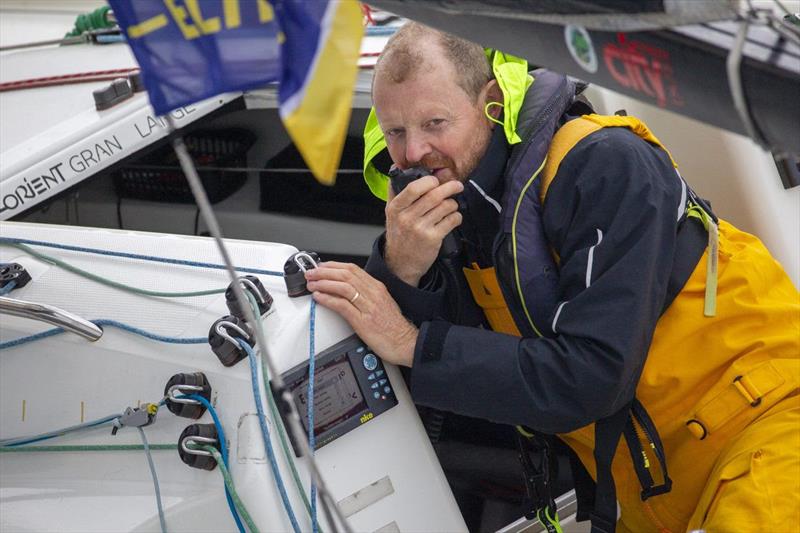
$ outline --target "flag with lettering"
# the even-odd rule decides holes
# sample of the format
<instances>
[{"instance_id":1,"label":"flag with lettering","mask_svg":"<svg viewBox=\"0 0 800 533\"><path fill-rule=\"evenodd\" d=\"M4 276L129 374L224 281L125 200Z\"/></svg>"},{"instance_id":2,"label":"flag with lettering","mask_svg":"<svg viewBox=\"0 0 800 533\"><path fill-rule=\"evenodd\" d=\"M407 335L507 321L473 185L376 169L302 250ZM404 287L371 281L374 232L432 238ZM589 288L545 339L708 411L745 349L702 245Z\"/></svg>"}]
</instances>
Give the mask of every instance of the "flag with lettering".
<instances>
[{"instance_id":1,"label":"flag with lettering","mask_svg":"<svg viewBox=\"0 0 800 533\"><path fill-rule=\"evenodd\" d=\"M162 115L176 108L222 93L262 87L271 82L278 82L278 96L280 115L286 128L314 175L323 183L332 184L335 179L349 120L362 32L360 3L352 0L109 0L115 16L141 68L143 80L155 112Z\"/></svg>"}]
</instances>

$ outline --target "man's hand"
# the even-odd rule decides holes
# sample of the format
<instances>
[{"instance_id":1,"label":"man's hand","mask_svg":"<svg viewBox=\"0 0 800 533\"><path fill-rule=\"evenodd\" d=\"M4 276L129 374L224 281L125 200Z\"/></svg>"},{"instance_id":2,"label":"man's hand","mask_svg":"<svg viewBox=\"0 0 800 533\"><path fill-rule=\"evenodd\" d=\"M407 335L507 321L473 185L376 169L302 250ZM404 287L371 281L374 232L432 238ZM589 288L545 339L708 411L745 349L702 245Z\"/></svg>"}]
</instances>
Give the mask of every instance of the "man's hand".
<instances>
[{"instance_id":1,"label":"man's hand","mask_svg":"<svg viewBox=\"0 0 800 533\"><path fill-rule=\"evenodd\" d=\"M313 293L313 297L319 304L339 313L348 322L358 335L363 340L385 361L398 365L411 366L418 333L417 328L406 319L384 285L356 265L334 262L324 262L317 267L306 272L307 287Z\"/></svg>"},{"instance_id":2,"label":"man's hand","mask_svg":"<svg viewBox=\"0 0 800 533\"><path fill-rule=\"evenodd\" d=\"M422 277L429 269L436 259L444 237L462 223L462 217L458 210L458 203L450 197L463 191L463 183L456 181L449 181L441 185L435 176L426 176L411 182L396 198L389 187L389 197L386 208L386 239L384 257L389 268L395 275L408 284L416 287Z\"/></svg>"}]
</instances>

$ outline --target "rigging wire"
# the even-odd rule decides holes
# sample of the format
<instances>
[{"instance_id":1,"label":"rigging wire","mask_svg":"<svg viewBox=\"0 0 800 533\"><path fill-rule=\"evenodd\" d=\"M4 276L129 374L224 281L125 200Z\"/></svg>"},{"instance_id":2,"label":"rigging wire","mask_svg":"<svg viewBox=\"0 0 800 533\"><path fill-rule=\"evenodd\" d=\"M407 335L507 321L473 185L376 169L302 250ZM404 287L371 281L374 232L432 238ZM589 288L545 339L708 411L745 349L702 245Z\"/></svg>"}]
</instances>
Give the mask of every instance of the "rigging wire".
<instances>
[{"instance_id":1,"label":"rigging wire","mask_svg":"<svg viewBox=\"0 0 800 533\"><path fill-rule=\"evenodd\" d=\"M223 463L227 468L229 457L227 445L227 441L222 424L214 407L205 397L195 394L179 396L183 398L194 400L205 406L211 416L216 429L220 446L221 457ZM245 530L236 507L226 480L226 499L230 511L240 533L245 533ZM232 480L230 484L233 488Z\"/></svg>"},{"instance_id":2,"label":"rigging wire","mask_svg":"<svg viewBox=\"0 0 800 533\"><path fill-rule=\"evenodd\" d=\"M117 413L79 424L36 435L27 436L4 439L0 439L0 447L13 447L25 445L66 435L72 433L83 431L96 427L111 423L119 418L121 414Z\"/></svg>"},{"instance_id":3,"label":"rigging wire","mask_svg":"<svg viewBox=\"0 0 800 533\"><path fill-rule=\"evenodd\" d=\"M34 453L49 452L53 453L76 452L96 452L119 451L143 451L145 446L137 444L105 444L101 445L93 444L87 444L85 445L46 445L30 446L26 445L10 446L0 445L0 453L7 453L11 452L22 453ZM177 444L149 444L150 451L164 451L169 450L173 451L178 449Z\"/></svg>"},{"instance_id":4,"label":"rigging wire","mask_svg":"<svg viewBox=\"0 0 800 533\"><path fill-rule=\"evenodd\" d=\"M0 92L20 90L36 88L105 81L112 81L141 70L137 67L73 73L55 76L24 79L0 83ZM39 42L26 45L16 45L0 47L0 51L5 51L33 46L39 46L53 44L75 44L87 42L89 35ZM380 54L376 52L360 53L360 58L376 57ZM376 34L389 35L386 30L379 30ZM364 69L371 69L371 64L358 67ZM102 40L99 36L97 40Z\"/></svg>"},{"instance_id":5,"label":"rigging wire","mask_svg":"<svg viewBox=\"0 0 800 533\"><path fill-rule=\"evenodd\" d=\"M98 327L109 326L115 327L155 341L173 344L204 344L208 342L208 337L173 337L156 334L137 327L133 326L111 319L99 319L90 321ZM58 327L24 337L0 343L0 351L29 343L60 334L65 333L64 329Z\"/></svg>"},{"instance_id":6,"label":"rigging wire","mask_svg":"<svg viewBox=\"0 0 800 533\"><path fill-rule=\"evenodd\" d=\"M225 486L232 500L237 511L241 516L251 533L259 533L259 530L238 494L235 487L226 463L220 453L215 447L207 445L199 446L194 446L188 442L187 447L200 449L210 453L217 463L224 480Z\"/></svg>"},{"instance_id":7,"label":"rigging wire","mask_svg":"<svg viewBox=\"0 0 800 533\"><path fill-rule=\"evenodd\" d=\"M269 432L267 425L267 419L264 412L259 389L258 376L258 370L256 364L256 354L250 345L245 341L241 339L237 339L240 346L247 354L250 366L252 390L261 432L263 443L273 477L279 491L283 505L295 533L300 533L300 528L286 490L276 459Z\"/></svg>"},{"instance_id":8,"label":"rigging wire","mask_svg":"<svg viewBox=\"0 0 800 533\"><path fill-rule=\"evenodd\" d=\"M17 90L74 84L98 82L103 81L111 81L139 71L139 66L129 68L113 69L67 74L60 75L26 79L0 83L0 92L14 91Z\"/></svg>"},{"instance_id":9,"label":"rigging wire","mask_svg":"<svg viewBox=\"0 0 800 533\"><path fill-rule=\"evenodd\" d=\"M166 522L162 504L161 495L156 469L152 457L149 444L144 431L142 427L137 427L141 438L144 450L148 463L154 486L156 500L159 519L162 533L167 533Z\"/></svg>"},{"instance_id":10,"label":"rigging wire","mask_svg":"<svg viewBox=\"0 0 800 533\"><path fill-rule=\"evenodd\" d=\"M51 264L85 278L101 284L139 295L168 298L175 298L205 296L224 293L227 288L190 291L173 292L167 291L160 291L145 289L138 287L115 281L105 277L82 269L57 258L37 251L24 244L18 243L0 243L0 245L7 245L18 249L35 258Z\"/></svg>"},{"instance_id":11,"label":"rigging wire","mask_svg":"<svg viewBox=\"0 0 800 533\"><path fill-rule=\"evenodd\" d=\"M308 434L310 453L313 457L316 445L314 426L314 403L315 381L315 314L316 304L315 300L311 298L310 308L309 331L309 362L307 396L307 406ZM317 506L317 488L312 477L310 491L311 509L312 529L313 533L318 533Z\"/></svg>"},{"instance_id":12,"label":"rigging wire","mask_svg":"<svg viewBox=\"0 0 800 533\"><path fill-rule=\"evenodd\" d=\"M69 245L44 241L16 238L0 237L0 246L14 244L26 244L70 251L87 253L99 255L132 259L190 267L225 270L227 265L192 261L140 254ZM270 276L283 277L283 272L245 267L234 267L235 271L256 274L261 274Z\"/></svg>"},{"instance_id":13,"label":"rigging wire","mask_svg":"<svg viewBox=\"0 0 800 533\"><path fill-rule=\"evenodd\" d=\"M208 229L216 242L231 280L236 300L244 312L246 320L253 324L257 321L255 314L248 305L244 292L237 280L237 275L222 236L221 230L191 157L180 134L176 133L176 125L171 116L167 115L168 132L172 139L172 145L188 183ZM336 523L333 519L334 513L345 533L351 533L350 528L324 482L317 465L310 453L307 440L303 433L297 410L293 408L291 396L287 390L280 374L268 354L266 341L262 331L256 327L256 336L263 358L267 363L276 386L283 396L282 400L290 406L288 419L290 428L301 451L301 455L308 458L308 466L318 486L318 490L322 498L323 507L331 527L336 531Z\"/></svg>"},{"instance_id":14,"label":"rigging wire","mask_svg":"<svg viewBox=\"0 0 800 533\"><path fill-rule=\"evenodd\" d=\"M268 406L278 432L279 438L285 461L289 466L295 487L303 502L307 513L311 516L312 512L308 497L305 492L296 467L294 459L287 440L287 433L277 407L272 387L269 382L269 371L264 357L259 357L260 361L262 380L263 386L267 396ZM258 305L253 294L248 291L245 294L255 315L257 313ZM262 337L264 335L262 321L257 319L255 327L261 330Z\"/></svg>"}]
</instances>

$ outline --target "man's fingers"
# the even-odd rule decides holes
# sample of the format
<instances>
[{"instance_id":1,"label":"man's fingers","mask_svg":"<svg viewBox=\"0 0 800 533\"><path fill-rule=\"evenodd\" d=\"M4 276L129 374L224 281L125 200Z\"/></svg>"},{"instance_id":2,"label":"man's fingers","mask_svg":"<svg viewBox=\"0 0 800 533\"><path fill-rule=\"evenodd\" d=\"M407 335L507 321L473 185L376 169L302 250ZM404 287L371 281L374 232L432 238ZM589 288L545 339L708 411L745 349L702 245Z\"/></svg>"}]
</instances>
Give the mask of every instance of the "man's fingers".
<instances>
[{"instance_id":1,"label":"man's fingers","mask_svg":"<svg viewBox=\"0 0 800 533\"><path fill-rule=\"evenodd\" d=\"M324 261L317 266L328 268L334 268L342 270L352 271L360 268L352 263L348 263L333 261Z\"/></svg>"},{"instance_id":2,"label":"man's fingers","mask_svg":"<svg viewBox=\"0 0 800 533\"><path fill-rule=\"evenodd\" d=\"M340 282L349 287L351 289L343 288L346 292L340 295L349 300L358 291L363 294L372 293L379 290L384 285L361 268L351 263L343 263L330 261L321 263L317 268L309 270L306 274L306 278L308 282L316 282L322 280L326 280L334 282Z\"/></svg>"},{"instance_id":3,"label":"man's fingers","mask_svg":"<svg viewBox=\"0 0 800 533\"><path fill-rule=\"evenodd\" d=\"M458 207L458 203L452 199L447 199L432 209L421 218L426 224L435 225L441 222L446 217L452 213L457 211Z\"/></svg>"},{"instance_id":4,"label":"man's fingers","mask_svg":"<svg viewBox=\"0 0 800 533\"><path fill-rule=\"evenodd\" d=\"M324 279L336 281L348 282L354 278L354 274L350 269L346 268L346 264L330 262L321 263L317 268L306 271L306 279L310 281L313 280L320 280Z\"/></svg>"},{"instance_id":5,"label":"man's fingers","mask_svg":"<svg viewBox=\"0 0 800 533\"><path fill-rule=\"evenodd\" d=\"M445 217L435 226L437 230L441 234L442 238L448 234L454 229L460 225L462 221L462 216L460 212L457 211L450 214Z\"/></svg>"},{"instance_id":6,"label":"man's fingers","mask_svg":"<svg viewBox=\"0 0 800 533\"><path fill-rule=\"evenodd\" d=\"M359 317L360 313L356 308L343 298L322 292L315 291L311 295L317 303L333 311L338 313L352 326L354 326Z\"/></svg>"},{"instance_id":7,"label":"man's fingers","mask_svg":"<svg viewBox=\"0 0 800 533\"><path fill-rule=\"evenodd\" d=\"M464 187L462 183L458 181L449 181L429 191L425 195L432 203L437 204L463 191Z\"/></svg>"},{"instance_id":8,"label":"man's fingers","mask_svg":"<svg viewBox=\"0 0 800 533\"><path fill-rule=\"evenodd\" d=\"M332 261L320 263L320 267L324 269L321 275L327 276L329 270L333 270L337 271L334 279L342 281L346 281L352 284L360 284L359 290L369 287L375 288L376 284L381 284L377 280L357 265L350 263L344 263Z\"/></svg>"},{"instance_id":9,"label":"man's fingers","mask_svg":"<svg viewBox=\"0 0 800 533\"><path fill-rule=\"evenodd\" d=\"M308 282L308 291L317 292L317 291L336 296L347 300L351 300L357 291L351 284L345 282L326 280L321 280Z\"/></svg>"},{"instance_id":10,"label":"man's fingers","mask_svg":"<svg viewBox=\"0 0 800 533\"><path fill-rule=\"evenodd\" d=\"M460 182L454 181L450 181L430 190L421 197L411 206L407 210L410 216L415 217L420 217L424 216L429 212L463 190L463 186Z\"/></svg>"},{"instance_id":11,"label":"man's fingers","mask_svg":"<svg viewBox=\"0 0 800 533\"><path fill-rule=\"evenodd\" d=\"M390 204L387 204L387 210L402 211L415 203L418 199L429 191L436 188L439 184L438 179L434 176L424 176L408 184L404 190L394 198Z\"/></svg>"}]
</instances>

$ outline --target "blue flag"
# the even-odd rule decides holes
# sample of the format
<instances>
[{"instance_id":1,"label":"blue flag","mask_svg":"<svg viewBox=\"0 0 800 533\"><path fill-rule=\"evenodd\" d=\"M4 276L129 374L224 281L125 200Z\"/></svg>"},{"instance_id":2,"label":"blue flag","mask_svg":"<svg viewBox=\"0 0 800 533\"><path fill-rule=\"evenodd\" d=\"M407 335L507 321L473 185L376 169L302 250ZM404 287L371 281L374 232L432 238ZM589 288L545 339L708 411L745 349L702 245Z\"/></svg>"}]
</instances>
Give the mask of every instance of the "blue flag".
<instances>
[{"instance_id":1,"label":"blue flag","mask_svg":"<svg viewBox=\"0 0 800 533\"><path fill-rule=\"evenodd\" d=\"M280 114L289 133L313 173L321 182L331 184L335 178L350 116L352 96L363 29L359 2L351 0L108 0L141 68L143 80L155 112L161 115L174 109L221 93L262 87L271 82L278 82Z\"/></svg>"}]
</instances>

